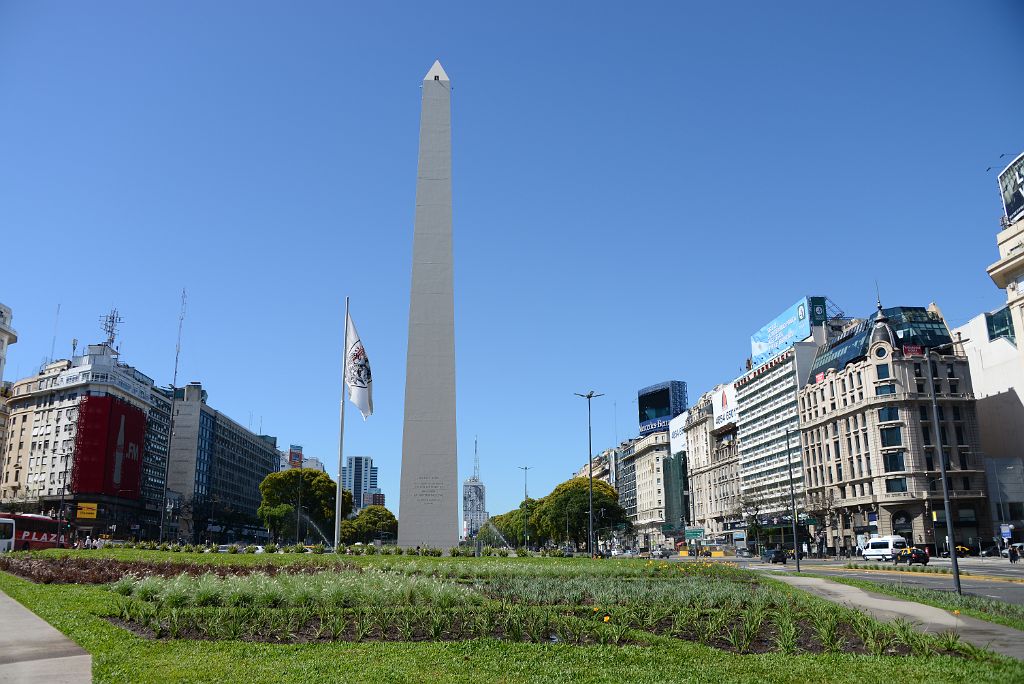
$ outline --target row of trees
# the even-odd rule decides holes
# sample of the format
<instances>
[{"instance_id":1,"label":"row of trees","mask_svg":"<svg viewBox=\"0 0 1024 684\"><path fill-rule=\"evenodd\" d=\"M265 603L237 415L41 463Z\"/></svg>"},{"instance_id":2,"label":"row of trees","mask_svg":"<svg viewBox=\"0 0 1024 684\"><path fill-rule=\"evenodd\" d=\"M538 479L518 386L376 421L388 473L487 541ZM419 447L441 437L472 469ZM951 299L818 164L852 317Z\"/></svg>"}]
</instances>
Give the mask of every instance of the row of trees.
<instances>
[{"instance_id":1,"label":"row of trees","mask_svg":"<svg viewBox=\"0 0 1024 684\"><path fill-rule=\"evenodd\" d=\"M539 499L528 498L517 509L491 517L490 522L510 545L524 544L524 522L530 546L541 546L551 543L569 543L579 548L586 544L589 521L589 478L578 477L561 483L548 495ZM617 492L606 481L593 480L594 520L595 535L600 539L611 538L616 530L625 531L629 523L624 509L619 505ZM478 539L483 543L497 546L503 543L488 525L478 533Z\"/></svg>"},{"instance_id":2,"label":"row of trees","mask_svg":"<svg viewBox=\"0 0 1024 684\"><path fill-rule=\"evenodd\" d=\"M261 503L257 513L259 518L275 539L305 538L312 537L332 543L335 522L336 484L325 472L311 469L290 469L268 475L260 485ZM342 506L341 539L342 543L369 542L378 538L394 538L397 534L397 518L384 506L364 507L354 519L348 519L354 506L351 491L343 490Z\"/></svg>"}]
</instances>

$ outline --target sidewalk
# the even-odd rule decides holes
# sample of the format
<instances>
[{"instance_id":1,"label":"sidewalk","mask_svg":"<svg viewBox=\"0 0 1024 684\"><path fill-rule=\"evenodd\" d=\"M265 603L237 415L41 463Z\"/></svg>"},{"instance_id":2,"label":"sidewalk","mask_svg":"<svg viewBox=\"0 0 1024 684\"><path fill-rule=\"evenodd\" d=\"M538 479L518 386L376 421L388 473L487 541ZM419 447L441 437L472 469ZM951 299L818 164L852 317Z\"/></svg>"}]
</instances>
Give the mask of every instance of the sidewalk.
<instances>
[{"instance_id":1,"label":"sidewalk","mask_svg":"<svg viewBox=\"0 0 1024 684\"><path fill-rule=\"evenodd\" d=\"M79 684L91 682L91 656L84 650L36 615L0 591L0 684Z\"/></svg>"},{"instance_id":2,"label":"sidewalk","mask_svg":"<svg viewBox=\"0 0 1024 684\"><path fill-rule=\"evenodd\" d=\"M1009 627L964 616L955 616L948 611L911 601L906 601L823 579L782 574L775 574L773 578L835 603L862 610L879 620L887 622L901 617L917 624L921 631L935 633L952 629L959 633L961 640L1006 656L1024 660L1024 632Z\"/></svg>"}]
</instances>

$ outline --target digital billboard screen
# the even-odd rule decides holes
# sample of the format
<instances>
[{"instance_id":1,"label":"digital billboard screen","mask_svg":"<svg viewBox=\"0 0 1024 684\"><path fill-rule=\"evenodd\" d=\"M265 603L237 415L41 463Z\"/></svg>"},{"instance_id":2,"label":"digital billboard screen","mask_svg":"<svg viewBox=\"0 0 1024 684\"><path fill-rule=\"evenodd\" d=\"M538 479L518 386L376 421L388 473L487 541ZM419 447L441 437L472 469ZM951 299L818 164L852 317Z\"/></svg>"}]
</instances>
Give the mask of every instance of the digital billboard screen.
<instances>
[{"instance_id":1,"label":"digital billboard screen","mask_svg":"<svg viewBox=\"0 0 1024 684\"><path fill-rule=\"evenodd\" d=\"M755 368L765 363L794 344L810 336L812 325L820 325L826 321L825 297L803 297L777 317L751 336L752 363Z\"/></svg>"},{"instance_id":2,"label":"digital billboard screen","mask_svg":"<svg viewBox=\"0 0 1024 684\"><path fill-rule=\"evenodd\" d=\"M1007 219L1013 220L1024 211L1024 154L1022 154L1013 161L999 174L998 179L1004 209Z\"/></svg>"},{"instance_id":3,"label":"digital billboard screen","mask_svg":"<svg viewBox=\"0 0 1024 684\"><path fill-rule=\"evenodd\" d=\"M640 434L645 435L651 432L669 429L669 421L684 412L687 404L686 383L681 381L669 381L638 390L638 416L640 427Z\"/></svg>"}]
</instances>

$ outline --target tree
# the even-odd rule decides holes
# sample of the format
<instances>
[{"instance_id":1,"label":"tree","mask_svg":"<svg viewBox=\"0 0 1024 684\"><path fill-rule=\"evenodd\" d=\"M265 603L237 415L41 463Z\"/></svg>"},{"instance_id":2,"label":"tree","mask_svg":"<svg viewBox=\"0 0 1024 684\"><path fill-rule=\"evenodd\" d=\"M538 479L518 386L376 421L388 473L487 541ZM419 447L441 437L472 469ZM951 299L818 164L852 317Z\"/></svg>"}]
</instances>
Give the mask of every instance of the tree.
<instances>
[{"instance_id":1,"label":"tree","mask_svg":"<svg viewBox=\"0 0 1024 684\"><path fill-rule=\"evenodd\" d=\"M262 502L258 510L258 515L260 519L270 532L274 539L279 539L284 535L285 531L289 529L289 523L294 529L294 506L283 503L276 505L268 505L267 502Z\"/></svg>"},{"instance_id":2,"label":"tree","mask_svg":"<svg viewBox=\"0 0 1024 684\"><path fill-rule=\"evenodd\" d=\"M759 494L751 492L746 492L738 498L734 514L738 517L742 518L747 524L747 539L753 534L756 546L760 549L760 541L759 537L764 528L763 524L760 521L761 513L766 508L764 497Z\"/></svg>"},{"instance_id":3,"label":"tree","mask_svg":"<svg viewBox=\"0 0 1024 684\"><path fill-rule=\"evenodd\" d=\"M590 485L589 478L578 477L559 484L550 494L542 499L538 507L536 516L531 516L531 524L536 519L539 527L538 532L544 538L569 541L577 545L585 544L589 528L589 497ZM619 505L617 491L609 484L601 480L593 480L593 491L594 527L595 531L624 523L627 519L625 510Z\"/></svg>"},{"instance_id":4,"label":"tree","mask_svg":"<svg viewBox=\"0 0 1024 684\"><path fill-rule=\"evenodd\" d=\"M353 521L356 534L361 542L368 543L376 539L382 538L382 534L389 534L393 539L397 536L398 522L393 513L383 506L379 505L370 505L362 509Z\"/></svg>"},{"instance_id":5,"label":"tree","mask_svg":"<svg viewBox=\"0 0 1024 684\"><path fill-rule=\"evenodd\" d=\"M272 523L278 526L278 534L287 534L295 529L295 516L301 495L302 521L307 521L326 538L332 537L335 513L336 485L324 472L318 470L293 468L288 470L269 474L260 485L261 500L259 517L269 529ZM342 502L342 516L347 517L352 511L352 494L345 489ZM291 507L290 521L281 518L283 504Z\"/></svg>"}]
</instances>

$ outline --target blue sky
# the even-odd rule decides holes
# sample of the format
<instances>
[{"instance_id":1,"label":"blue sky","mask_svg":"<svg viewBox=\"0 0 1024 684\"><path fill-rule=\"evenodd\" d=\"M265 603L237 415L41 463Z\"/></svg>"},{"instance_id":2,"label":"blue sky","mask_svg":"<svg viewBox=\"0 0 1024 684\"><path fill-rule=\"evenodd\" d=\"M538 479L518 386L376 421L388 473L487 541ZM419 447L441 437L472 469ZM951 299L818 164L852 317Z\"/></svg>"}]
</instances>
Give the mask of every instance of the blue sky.
<instances>
[{"instance_id":1,"label":"blue sky","mask_svg":"<svg viewBox=\"0 0 1024 684\"><path fill-rule=\"evenodd\" d=\"M0 11L0 300L13 308L20 341L11 350L5 379L28 376L49 354L58 302L57 357L68 355L72 337L91 343L102 338L97 318L114 305L123 313L122 356L164 385L171 381L180 290L189 294L179 381L202 380L213 406L229 415L331 462L336 456L343 299L347 294L373 366L376 415L349 421L345 453L374 456L390 506L397 512L420 79L438 57L453 81L454 206L460 477L469 476L477 434L491 513L509 510L522 496L522 465L530 465L530 494L543 495L586 461L586 406L573 392L605 392L594 404L595 451L636 433L636 388L669 379L687 380L691 397L741 372L751 333L805 294L825 294L854 316L872 311L876 278L886 305L939 305L954 326L1001 304L1002 295L987 278L1001 211L994 170L999 154L1024 151L1021 125L1024 6L1017 2L872 4L762 3L529 4L506 6L374 3L26 3L3 0Z\"/></svg>"}]
</instances>

